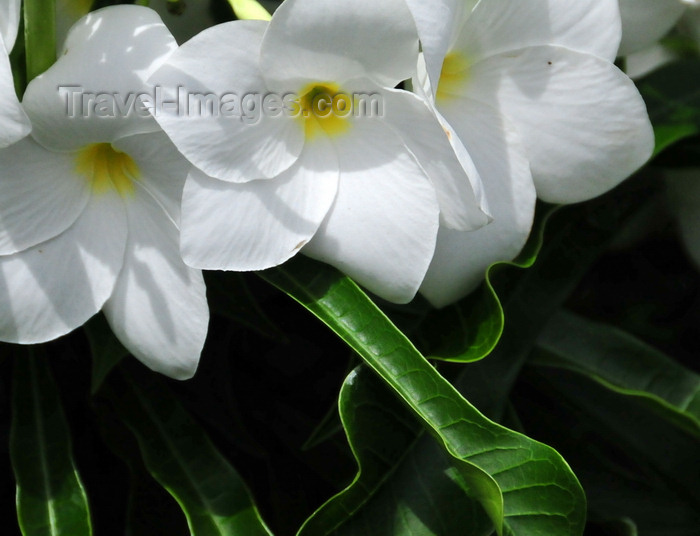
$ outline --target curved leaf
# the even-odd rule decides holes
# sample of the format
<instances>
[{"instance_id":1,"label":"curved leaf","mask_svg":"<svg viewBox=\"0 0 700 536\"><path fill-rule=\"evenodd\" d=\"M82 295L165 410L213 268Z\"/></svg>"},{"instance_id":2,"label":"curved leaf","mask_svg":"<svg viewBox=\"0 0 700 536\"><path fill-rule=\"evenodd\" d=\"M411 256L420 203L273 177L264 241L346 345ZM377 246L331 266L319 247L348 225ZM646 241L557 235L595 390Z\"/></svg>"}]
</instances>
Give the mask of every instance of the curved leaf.
<instances>
[{"instance_id":1,"label":"curved leaf","mask_svg":"<svg viewBox=\"0 0 700 536\"><path fill-rule=\"evenodd\" d=\"M552 216L545 230L545 241L532 268L521 271L504 271L497 286L507 322L498 345L488 358L464 367L456 382L457 388L489 417L498 420L502 417L510 392L540 332L549 319L573 293L592 265L616 238L619 233L624 233L659 195L661 183L654 175L638 174L608 194L586 203L564 207Z\"/></svg>"},{"instance_id":2,"label":"curved leaf","mask_svg":"<svg viewBox=\"0 0 700 536\"><path fill-rule=\"evenodd\" d=\"M124 381L118 382L120 388L115 390L112 380L104 385L102 393L113 401L115 411L136 436L146 466L155 479L177 500L186 516L191 534L195 536L271 536L251 498L244 483L236 471L216 449L206 434L181 406L175 397L160 379L151 374L135 375L124 373Z\"/></svg>"},{"instance_id":3,"label":"curved leaf","mask_svg":"<svg viewBox=\"0 0 700 536\"><path fill-rule=\"evenodd\" d=\"M613 391L645 401L669 420L696 436L700 436L700 376L686 369L664 354L631 335L610 326L591 321L569 312L559 311L549 322L538 338L537 344L538 348L530 362L534 365L567 369L587 376Z\"/></svg>"},{"instance_id":4,"label":"curved leaf","mask_svg":"<svg viewBox=\"0 0 700 536\"><path fill-rule=\"evenodd\" d=\"M347 377L340 392L339 403L340 415L359 469L354 481L344 490L329 500L310 517L299 531L298 536L332 535L395 536L437 536L457 534L461 536L487 536L493 532L493 525L479 504L460 489L466 486L460 472L463 462L447 454L434 439L424 432L424 428L374 374L365 367L359 367Z\"/></svg>"},{"instance_id":5,"label":"curved leaf","mask_svg":"<svg viewBox=\"0 0 700 536\"><path fill-rule=\"evenodd\" d=\"M13 415L10 442L10 454L17 485L17 506L18 520L23 536L84 536L92 534L90 516L86 494L73 460L70 434L57 389L43 355L35 355L35 350L16 350L14 371L13 400Z\"/></svg>"},{"instance_id":6,"label":"curved leaf","mask_svg":"<svg viewBox=\"0 0 700 536\"><path fill-rule=\"evenodd\" d=\"M585 499L581 487L565 461L551 448L489 421L461 396L451 384L440 375L355 283L328 266L299 256L283 266L262 272L261 276L291 296L324 322L365 360L367 364L385 381L440 440L449 454L466 462L461 471L469 466L472 472L467 483L491 518L499 533L509 532L516 535L545 534L573 535L582 533L585 513Z\"/></svg>"},{"instance_id":7,"label":"curved leaf","mask_svg":"<svg viewBox=\"0 0 700 536\"><path fill-rule=\"evenodd\" d=\"M536 217L529 240L518 257L512 261L494 263L487 269L484 284L472 294L450 306L437 310L433 309L427 314L415 336L416 342L428 358L463 363L478 361L490 354L498 343L503 332L505 321L504 313L498 289L503 275L513 268L526 269L533 265L542 247L545 227L550 218L560 207L539 203Z\"/></svg>"}]
</instances>

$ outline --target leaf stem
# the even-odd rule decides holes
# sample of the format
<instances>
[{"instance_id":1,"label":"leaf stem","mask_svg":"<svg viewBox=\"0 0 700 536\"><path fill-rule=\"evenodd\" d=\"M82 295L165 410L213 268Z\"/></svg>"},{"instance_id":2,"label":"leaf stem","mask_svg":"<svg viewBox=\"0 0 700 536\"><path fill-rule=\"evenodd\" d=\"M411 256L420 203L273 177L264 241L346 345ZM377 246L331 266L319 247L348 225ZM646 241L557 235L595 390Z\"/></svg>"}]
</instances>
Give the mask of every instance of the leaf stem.
<instances>
[{"instance_id":1,"label":"leaf stem","mask_svg":"<svg viewBox=\"0 0 700 536\"><path fill-rule=\"evenodd\" d=\"M24 0L24 30L26 58L27 83L44 72L56 61L56 36L55 25L56 13L55 0Z\"/></svg>"}]
</instances>

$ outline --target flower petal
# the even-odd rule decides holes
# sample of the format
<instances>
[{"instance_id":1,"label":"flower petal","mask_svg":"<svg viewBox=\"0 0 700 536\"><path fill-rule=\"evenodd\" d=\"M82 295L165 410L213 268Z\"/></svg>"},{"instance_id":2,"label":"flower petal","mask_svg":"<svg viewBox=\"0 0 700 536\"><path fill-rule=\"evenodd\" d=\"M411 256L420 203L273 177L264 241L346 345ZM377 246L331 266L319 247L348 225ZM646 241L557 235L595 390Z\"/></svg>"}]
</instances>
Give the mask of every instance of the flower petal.
<instances>
[{"instance_id":1,"label":"flower petal","mask_svg":"<svg viewBox=\"0 0 700 536\"><path fill-rule=\"evenodd\" d=\"M414 154L434 185L441 212L441 224L449 228L464 230L474 230L485 225L490 221L486 199L484 195L479 174L470 156L458 138L451 131L449 125L441 125L439 115L435 110L431 111L427 104L414 95L400 90L383 91L385 120L403 138L406 145Z\"/></svg>"},{"instance_id":2,"label":"flower petal","mask_svg":"<svg viewBox=\"0 0 700 536\"><path fill-rule=\"evenodd\" d=\"M0 309L0 340L25 344L39 343L54 339L78 327L99 311L112 292L124 259L127 229L122 201L115 195L106 194L99 196L93 196L74 225L53 239L13 255L0 256L0 302L4 305Z\"/></svg>"},{"instance_id":3,"label":"flower petal","mask_svg":"<svg viewBox=\"0 0 700 536\"><path fill-rule=\"evenodd\" d=\"M476 4L478 0L433 0L429 2L422 0L406 0L416 23L421 43L421 49L425 58L430 85L433 89L437 88L444 58L451 46L461 25Z\"/></svg>"},{"instance_id":4,"label":"flower petal","mask_svg":"<svg viewBox=\"0 0 700 536\"><path fill-rule=\"evenodd\" d=\"M333 148L328 141L320 138L307 146L296 164L275 179L250 181L244 184L227 183L210 178L195 169L191 172L186 184L183 199L182 247L183 258L191 266L206 269L218 269L243 271L263 269L278 265L295 255L311 238L316 232L332 204L336 194L338 181L338 161Z\"/></svg>"},{"instance_id":5,"label":"flower petal","mask_svg":"<svg viewBox=\"0 0 700 536\"><path fill-rule=\"evenodd\" d=\"M375 294L397 303L405 303L413 298L424 276L433 254L439 221L439 208L434 188L424 171L394 133L381 121L359 120L348 133L334 141L340 164L340 178L338 192L334 205L313 239L302 249L303 253L337 267Z\"/></svg>"},{"instance_id":6,"label":"flower petal","mask_svg":"<svg viewBox=\"0 0 700 536\"><path fill-rule=\"evenodd\" d=\"M104 313L114 333L130 352L150 368L177 379L187 379L194 375L207 332L209 316L205 287L201 272L185 266L179 254L179 231L151 195L138 184L137 191L127 204L128 238L123 268L111 297L104 306Z\"/></svg>"},{"instance_id":7,"label":"flower petal","mask_svg":"<svg viewBox=\"0 0 700 536\"><path fill-rule=\"evenodd\" d=\"M287 0L275 11L264 38L261 49L261 67L270 88L280 91L296 91L309 82L324 81L339 83L356 78L367 77L382 86L393 87L412 76L418 56L418 36L415 23L404 0L359 0L336 2L321 0Z\"/></svg>"},{"instance_id":8,"label":"flower petal","mask_svg":"<svg viewBox=\"0 0 700 536\"><path fill-rule=\"evenodd\" d=\"M33 124L33 135L38 142L50 149L61 151L76 150L90 143L111 141L125 135L158 130L158 126L150 116L147 109L136 102L142 95L152 95L153 91L146 83L147 78L168 56L177 46L175 40L154 11L141 6L119 5L101 9L85 16L73 27L66 40L63 53L52 67L29 84L24 96L23 105Z\"/></svg>"},{"instance_id":9,"label":"flower petal","mask_svg":"<svg viewBox=\"0 0 700 536\"><path fill-rule=\"evenodd\" d=\"M140 183L158 202L175 224L179 226L183 188L188 174L192 166L177 150L165 133L161 131L153 133L130 136L122 138L112 144L115 148L129 155L135 162L140 172Z\"/></svg>"},{"instance_id":10,"label":"flower petal","mask_svg":"<svg viewBox=\"0 0 700 536\"><path fill-rule=\"evenodd\" d=\"M49 152L28 137L8 149L0 150L0 255L12 254L51 239L68 229L80 216L90 196L88 181L78 176L75 171L75 161L73 155Z\"/></svg>"},{"instance_id":11,"label":"flower petal","mask_svg":"<svg viewBox=\"0 0 700 536\"><path fill-rule=\"evenodd\" d=\"M469 60L475 62L485 57L533 46L558 45L613 61L616 57L621 37L621 27L618 0L530 0L526 1L498 0L479 1L463 26L454 48L464 52Z\"/></svg>"},{"instance_id":12,"label":"flower petal","mask_svg":"<svg viewBox=\"0 0 700 536\"><path fill-rule=\"evenodd\" d=\"M440 227L435 254L420 291L435 307L443 307L468 294L483 280L486 269L494 262L510 260L518 254L527 240L533 220L536 194L524 147L517 133L497 111L480 103L462 99L443 107L443 112L472 155L481 174L493 217L493 222L473 232L461 232Z\"/></svg>"},{"instance_id":13,"label":"flower petal","mask_svg":"<svg viewBox=\"0 0 700 536\"><path fill-rule=\"evenodd\" d=\"M0 41L4 41L7 51L12 51L17 35L19 25L20 13L20 6L21 0L3 0L0 3Z\"/></svg>"},{"instance_id":14,"label":"flower petal","mask_svg":"<svg viewBox=\"0 0 700 536\"><path fill-rule=\"evenodd\" d=\"M154 111L156 119L178 148L194 165L211 177L234 182L274 177L291 166L301 152L304 141L303 130L297 120L285 116L284 109L277 118L262 111L262 100L268 93L258 62L260 42L268 23L260 21L237 21L209 28L184 44L151 78L151 82L162 88L169 101L187 103L189 95L199 94L209 96L214 104L215 114L199 112L196 101L186 110L183 104Z\"/></svg>"},{"instance_id":15,"label":"flower petal","mask_svg":"<svg viewBox=\"0 0 700 536\"><path fill-rule=\"evenodd\" d=\"M652 153L654 142L653 133L644 102L631 80L612 64L595 56L580 53L560 47L546 46L524 49L516 54L501 54L473 66L470 84L466 91L469 97L490 104L501 111L517 128L526 147L539 197L552 203L573 203L597 196L615 186L645 163Z\"/></svg>"},{"instance_id":16,"label":"flower petal","mask_svg":"<svg viewBox=\"0 0 700 536\"><path fill-rule=\"evenodd\" d=\"M640 51L660 40L679 20L688 6L679 0L619 0L622 22L622 40L619 50L619 56L625 56L634 52Z\"/></svg>"},{"instance_id":17,"label":"flower petal","mask_svg":"<svg viewBox=\"0 0 700 536\"><path fill-rule=\"evenodd\" d=\"M21 139L31 132L31 125L17 97L13 81L13 76L7 50L0 37L0 149L4 148Z\"/></svg>"}]
</instances>

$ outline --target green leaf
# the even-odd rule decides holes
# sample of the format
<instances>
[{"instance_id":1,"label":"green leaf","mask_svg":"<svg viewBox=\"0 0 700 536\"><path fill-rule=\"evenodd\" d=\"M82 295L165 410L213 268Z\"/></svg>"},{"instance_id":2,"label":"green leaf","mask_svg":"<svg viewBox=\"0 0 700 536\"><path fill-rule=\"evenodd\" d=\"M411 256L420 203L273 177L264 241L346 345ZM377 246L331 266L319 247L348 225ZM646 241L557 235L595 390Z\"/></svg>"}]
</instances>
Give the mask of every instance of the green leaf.
<instances>
[{"instance_id":1,"label":"green leaf","mask_svg":"<svg viewBox=\"0 0 700 536\"><path fill-rule=\"evenodd\" d=\"M125 372L122 367L120 375L113 374L103 387L102 393L112 401L114 409L136 437L146 466L155 479L176 499L184 513L193 536L266 536L271 535L254 504L242 479L225 458L219 453L203 430L180 405L176 398L159 378L148 372L137 375Z\"/></svg>"},{"instance_id":2,"label":"green leaf","mask_svg":"<svg viewBox=\"0 0 700 536\"><path fill-rule=\"evenodd\" d=\"M124 348L111 330L104 316L100 312L84 325L85 332L90 346L93 362L91 374L91 393L94 394L99 390L104 380L116 365L125 357L129 355L129 351Z\"/></svg>"},{"instance_id":3,"label":"green leaf","mask_svg":"<svg viewBox=\"0 0 700 536\"><path fill-rule=\"evenodd\" d=\"M493 525L479 503L469 497L462 488L466 487L460 471L465 463L448 455L430 435L424 433L423 426L374 374L365 367L359 367L348 376L340 392L339 408L342 421L359 470L353 482L344 490L329 500L310 517L299 531L298 536L332 535L395 536L440 536L458 534L462 536L486 536L492 533Z\"/></svg>"},{"instance_id":4,"label":"green leaf","mask_svg":"<svg viewBox=\"0 0 700 536\"><path fill-rule=\"evenodd\" d=\"M594 322L565 311L561 311L549 321L537 340L538 349L531 360L534 365L568 369L585 375L614 391L646 402L672 422L696 436L700 436L700 376L686 369L664 354L631 335L610 326Z\"/></svg>"},{"instance_id":5,"label":"green leaf","mask_svg":"<svg viewBox=\"0 0 700 536\"><path fill-rule=\"evenodd\" d=\"M700 133L700 88L697 83L700 78L700 61L694 59L678 61L661 68L638 82L638 87L647 105L650 118L654 127L656 139L654 156L681 139Z\"/></svg>"},{"instance_id":6,"label":"green leaf","mask_svg":"<svg viewBox=\"0 0 700 536\"><path fill-rule=\"evenodd\" d=\"M469 486L491 518L499 532L519 535L544 534L581 534L585 513L585 498L578 482L565 461L551 448L487 420L445 380L376 306L351 280L326 265L298 256L283 266L262 272L261 276L291 296L326 324L363 358L365 362L387 383L423 422L427 429L437 436L449 454L466 462L461 471L470 466Z\"/></svg>"},{"instance_id":7,"label":"green leaf","mask_svg":"<svg viewBox=\"0 0 700 536\"><path fill-rule=\"evenodd\" d=\"M527 270L504 270L500 273L497 287L507 323L498 345L488 358L464 367L456 383L458 389L489 417L500 421L506 408L509 393L541 330L549 319L575 290L592 265L615 239L617 233L625 232L628 225L660 195L660 184L656 176L636 175L612 192L587 203L563 207L552 215L544 231L544 243L533 266Z\"/></svg>"},{"instance_id":8,"label":"green leaf","mask_svg":"<svg viewBox=\"0 0 700 536\"><path fill-rule=\"evenodd\" d=\"M73 459L70 433L63 411L58 392L46 362L46 356L31 348L16 351L14 371L13 400L13 414L10 441L10 454L17 485L17 506L18 520L23 536L83 536L92 534L91 524L87 498Z\"/></svg>"},{"instance_id":9,"label":"green leaf","mask_svg":"<svg viewBox=\"0 0 700 536\"><path fill-rule=\"evenodd\" d=\"M503 308L497 291L504 277L513 269L527 269L533 265L542 246L545 227L551 216L557 211L559 207L542 203L538 206L537 215L529 240L520 255L512 262L499 262L492 265L487 269L484 284L472 294L450 306L437 310L431 310L421 324L419 331L415 335L416 340L428 358L446 361L467 363L481 360L492 352L500 339L504 328L505 321Z\"/></svg>"},{"instance_id":10,"label":"green leaf","mask_svg":"<svg viewBox=\"0 0 700 536\"><path fill-rule=\"evenodd\" d=\"M700 493L697 486L700 467L698 456L698 440L631 397L618 394L586 376L563 369L529 366L524 369L512 398L528 431L557 446L575 470L587 492L591 519L602 521L626 517L632 520L643 536L695 536L700 525Z\"/></svg>"},{"instance_id":11,"label":"green leaf","mask_svg":"<svg viewBox=\"0 0 700 536\"><path fill-rule=\"evenodd\" d=\"M24 35L26 58L27 83L51 67L56 60L56 44L55 19L56 13L55 0L24 0Z\"/></svg>"}]
</instances>

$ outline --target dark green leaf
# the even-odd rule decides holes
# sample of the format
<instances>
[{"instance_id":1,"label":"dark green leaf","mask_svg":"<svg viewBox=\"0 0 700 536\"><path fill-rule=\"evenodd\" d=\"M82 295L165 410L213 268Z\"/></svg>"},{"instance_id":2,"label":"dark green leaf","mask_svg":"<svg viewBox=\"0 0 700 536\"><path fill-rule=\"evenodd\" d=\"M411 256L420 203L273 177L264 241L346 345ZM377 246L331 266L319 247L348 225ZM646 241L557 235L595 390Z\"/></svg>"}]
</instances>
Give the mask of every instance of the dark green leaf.
<instances>
[{"instance_id":1,"label":"dark green leaf","mask_svg":"<svg viewBox=\"0 0 700 536\"><path fill-rule=\"evenodd\" d=\"M473 495L478 498L500 532L510 532L517 535L542 534L580 534L583 528L585 500L578 482L566 463L553 449L491 422L482 415L445 380L376 306L351 280L330 267L299 256L283 266L261 273L262 277L290 295L324 322L364 359L367 364L385 381L440 440L449 454L468 463L462 467L472 466L468 483Z\"/></svg>"},{"instance_id":2,"label":"dark green leaf","mask_svg":"<svg viewBox=\"0 0 700 536\"><path fill-rule=\"evenodd\" d=\"M88 339L93 361L91 375L91 390L92 394L96 393L111 370L125 357L130 354L122 345L112 332L104 316L100 312L84 325L85 332Z\"/></svg>"},{"instance_id":3,"label":"dark green leaf","mask_svg":"<svg viewBox=\"0 0 700 536\"><path fill-rule=\"evenodd\" d=\"M70 434L58 392L46 362L46 356L32 348L16 350L13 392L13 415L10 442L11 458L17 484L17 508L19 525L24 536L86 536L92 534L87 498L73 460Z\"/></svg>"},{"instance_id":4,"label":"dark green leaf","mask_svg":"<svg viewBox=\"0 0 700 536\"><path fill-rule=\"evenodd\" d=\"M363 366L349 375L342 388L339 401L341 417L359 468L356 478L346 489L331 499L310 517L299 532L299 536L333 535L394 536L485 536L492 533L493 525L479 504L468 496L461 488L467 486L460 474L463 462L448 455L430 435L424 433L423 427L374 374Z\"/></svg>"},{"instance_id":5,"label":"dark green leaf","mask_svg":"<svg viewBox=\"0 0 700 536\"><path fill-rule=\"evenodd\" d=\"M265 525L251 499L245 484L232 466L215 448L206 434L181 406L175 397L160 379L149 373L138 376L124 372L124 381L118 382L118 388L114 387L113 376L104 386L102 391L113 403L114 409L136 436L146 466L156 480L173 495L184 511L192 536L268 536L272 533Z\"/></svg>"},{"instance_id":6,"label":"dark green leaf","mask_svg":"<svg viewBox=\"0 0 700 536\"><path fill-rule=\"evenodd\" d=\"M694 536L700 524L700 495L697 484L700 478L700 464L697 439L669 422L632 397L621 395L582 375L567 370L531 366L525 369L513 394L513 400L528 431L557 446L571 464L587 492L591 518L597 522L622 518L630 518L643 536Z\"/></svg>"},{"instance_id":7,"label":"dark green leaf","mask_svg":"<svg viewBox=\"0 0 700 536\"><path fill-rule=\"evenodd\" d=\"M697 82L700 78L700 61L694 59L675 62L656 71L638 82L639 89L646 102L650 118L654 127L656 139L655 155L679 140L700 133L700 87Z\"/></svg>"},{"instance_id":8,"label":"dark green leaf","mask_svg":"<svg viewBox=\"0 0 700 536\"><path fill-rule=\"evenodd\" d=\"M664 354L630 335L612 327L594 322L565 311L559 311L549 322L538 338L537 344L538 348L531 361L535 365L568 369L585 375L618 393L634 397L646 402L668 419L696 436L700 436L700 376L681 366Z\"/></svg>"},{"instance_id":9,"label":"dark green leaf","mask_svg":"<svg viewBox=\"0 0 700 536\"><path fill-rule=\"evenodd\" d=\"M554 312L558 310L577 287L594 262L611 244L619 232L623 232L630 221L660 194L657 177L637 175L619 188L605 196L584 204L564 207L552 216L545 230L544 244L533 267L522 271L502 271L497 286L504 310L506 324L499 344L488 358L464 367L456 385L482 412L494 419L501 419L508 401L508 394L532 348L540 331Z\"/></svg>"}]
</instances>

